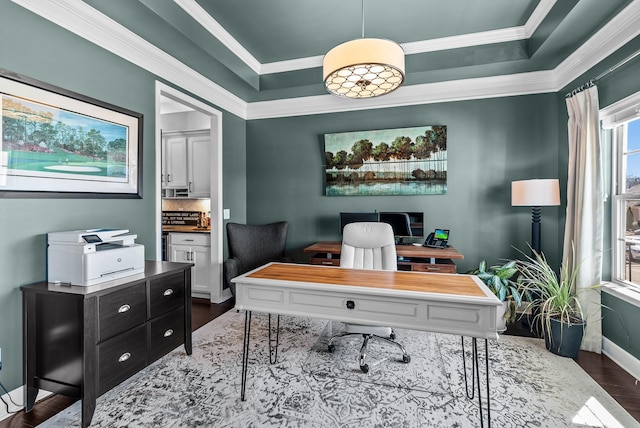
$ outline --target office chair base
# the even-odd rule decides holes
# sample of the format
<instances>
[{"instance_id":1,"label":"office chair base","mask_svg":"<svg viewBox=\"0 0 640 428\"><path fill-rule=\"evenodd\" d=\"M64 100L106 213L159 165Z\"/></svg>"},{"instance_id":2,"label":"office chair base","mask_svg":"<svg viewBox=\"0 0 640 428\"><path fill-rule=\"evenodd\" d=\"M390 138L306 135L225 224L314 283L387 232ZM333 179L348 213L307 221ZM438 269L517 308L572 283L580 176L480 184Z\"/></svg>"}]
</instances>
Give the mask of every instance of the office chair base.
<instances>
[{"instance_id":1,"label":"office chair base","mask_svg":"<svg viewBox=\"0 0 640 428\"><path fill-rule=\"evenodd\" d=\"M389 338L371 334L351 333L345 333L337 334L331 337L328 344L328 352L333 353L335 350L335 345L332 343L334 339L357 334L361 334L363 337L363 343L361 347L359 363L360 368L363 373L368 373L369 367L366 361L367 346L370 339L376 339L393 345L399 348L402 353L402 363L408 363L411 361L411 357L407 353L404 347L399 343L394 341L395 337L396 337L395 332L392 332Z\"/></svg>"}]
</instances>

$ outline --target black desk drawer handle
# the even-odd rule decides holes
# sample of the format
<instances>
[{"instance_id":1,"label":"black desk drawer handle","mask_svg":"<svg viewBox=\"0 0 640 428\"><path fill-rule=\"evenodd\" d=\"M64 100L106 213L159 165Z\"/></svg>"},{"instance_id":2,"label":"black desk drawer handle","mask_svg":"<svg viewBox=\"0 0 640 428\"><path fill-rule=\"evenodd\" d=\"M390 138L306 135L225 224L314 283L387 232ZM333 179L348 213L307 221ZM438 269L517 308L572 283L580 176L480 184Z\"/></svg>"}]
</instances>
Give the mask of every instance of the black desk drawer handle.
<instances>
[{"instance_id":1,"label":"black desk drawer handle","mask_svg":"<svg viewBox=\"0 0 640 428\"><path fill-rule=\"evenodd\" d=\"M350 310L355 308L355 302L351 300L348 300L346 303L346 304L347 309L351 309Z\"/></svg>"},{"instance_id":2,"label":"black desk drawer handle","mask_svg":"<svg viewBox=\"0 0 640 428\"><path fill-rule=\"evenodd\" d=\"M118 362L121 363L126 361L131 357L131 353L127 352L126 352L119 357Z\"/></svg>"},{"instance_id":3,"label":"black desk drawer handle","mask_svg":"<svg viewBox=\"0 0 640 428\"><path fill-rule=\"evenodd\" d=\"M118 313L124 313L130 310L131 308L131 306L127 304L123 304L118 310Z\"/></svg>"},{"instance_id":4,"label":"black desk drawer handle","mask_svg":"<svg viewBox=\"0 0 640 428\"><path fill-rule=\"evenodd\" d=\"M169 296L173 294L175 292L171 289L168 289L164 291L163 296Z\"/></svg>"}]
</instances>

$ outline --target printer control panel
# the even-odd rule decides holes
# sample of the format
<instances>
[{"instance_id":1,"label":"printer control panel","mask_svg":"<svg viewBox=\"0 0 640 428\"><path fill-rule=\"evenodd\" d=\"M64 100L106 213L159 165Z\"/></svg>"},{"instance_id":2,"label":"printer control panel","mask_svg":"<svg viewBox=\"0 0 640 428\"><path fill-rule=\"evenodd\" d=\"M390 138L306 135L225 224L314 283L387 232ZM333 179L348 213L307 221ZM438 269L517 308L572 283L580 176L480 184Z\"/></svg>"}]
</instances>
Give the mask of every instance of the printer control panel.
<instances>
[{"instance_id":1,"label":"printer control panel","mask_svg":"<svg viewBox=\"0 0 640 428\"><path fill-rule=\"evenodd\" d=\"M92 234L90 235L83 235L82 237L86 243L101 243L102 241L98 235Z\"/></svg>"}]
</instances>

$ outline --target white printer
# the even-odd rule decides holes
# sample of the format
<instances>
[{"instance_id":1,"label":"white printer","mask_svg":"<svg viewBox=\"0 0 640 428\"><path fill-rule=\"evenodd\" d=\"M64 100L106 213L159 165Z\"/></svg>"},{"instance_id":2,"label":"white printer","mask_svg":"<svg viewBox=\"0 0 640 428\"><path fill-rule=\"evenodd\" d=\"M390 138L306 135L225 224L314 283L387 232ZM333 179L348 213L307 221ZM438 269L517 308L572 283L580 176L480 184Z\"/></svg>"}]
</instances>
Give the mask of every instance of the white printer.
<instances>
[{"instance_id":1,"label":"white printer","mask_svg":"<svg viewBox=\"0 0 640 428\"><path fill-rule=\"evenodd\" d=\"M144 272L144 245L134 243L137 235L129 233L128 229L91 229L49 233L47 234L47 282L85 286L89 286Z\"/></svg>"}]
</instances>

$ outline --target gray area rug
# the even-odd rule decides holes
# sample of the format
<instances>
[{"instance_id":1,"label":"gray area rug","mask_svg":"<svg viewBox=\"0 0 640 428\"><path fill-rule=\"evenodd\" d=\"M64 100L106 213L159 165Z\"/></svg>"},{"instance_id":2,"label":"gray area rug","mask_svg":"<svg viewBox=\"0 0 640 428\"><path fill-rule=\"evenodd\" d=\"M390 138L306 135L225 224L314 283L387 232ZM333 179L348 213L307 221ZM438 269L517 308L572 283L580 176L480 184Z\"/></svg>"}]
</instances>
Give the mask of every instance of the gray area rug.
<instances>
[{"instance_id":1,"label":"gray area rug","mask_svg":"<svg viewBox=\"0 0 640 428\"><path fill-rule=\"evenodd\" d=\"M405 346L412 359L408 365L401 362L401 353L394 347L370 342L369 362L370 372L365 374L360 371L357 359L361 342L357 337L337 340L335 353L328 353L326 345L330 334L341 329L340 323L301 317L282 317L278 363L270 365L267 344L267 315L258 313L253 316L246 401L240 401L241 360L244 314L231 311L194 332L193 356L186 356L182 346L99 398L91 426L100 427L447 427L480 427L477 399L466 398L462 366L460 337L396 329L397 340ZM640 427L638 423L572 360L556 356L547 351L541 339L501 336L499 341L490 341L490 360L491 414L493 427ZM39 426L46 427L80 427L80 406L78 402ZM471 340L467 339L466 350L470 357Z\"/></svg>"}]
</instances>

